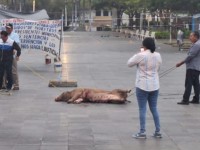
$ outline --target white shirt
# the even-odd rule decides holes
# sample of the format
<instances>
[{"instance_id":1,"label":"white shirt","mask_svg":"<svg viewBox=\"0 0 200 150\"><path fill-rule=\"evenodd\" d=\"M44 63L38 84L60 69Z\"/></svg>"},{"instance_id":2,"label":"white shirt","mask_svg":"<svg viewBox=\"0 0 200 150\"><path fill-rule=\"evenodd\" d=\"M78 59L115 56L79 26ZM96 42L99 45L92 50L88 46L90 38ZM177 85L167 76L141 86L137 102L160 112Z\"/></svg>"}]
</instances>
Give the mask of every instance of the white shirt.
<instances>
[{"instance_id":1,"label":"white shirt","mask_svg":"<svg viewBox=\"0 0 200 150\"><path fill-rule=\"evenodd\" d=\"M135 82L136 86L137 87L145 91L154 91L159 89L159 78L158 71L162 62L162 59L159 53L157 52L151 53L151 51L149 50L145 50L145 51L137 53L128 60L127 65L130 67L137 65L136 84Z\"/></svg>"},{"instance_id":2,"label":"white shirt","mask_svg":"<svg viewBox=\"0 0 200 150\"><path fill-rule=\"evenodd\" d=\"M12 31L10 35L8 36L18 44L20 44L20 42L19 35L13 31Z\"/></svg>"}]
</instances>

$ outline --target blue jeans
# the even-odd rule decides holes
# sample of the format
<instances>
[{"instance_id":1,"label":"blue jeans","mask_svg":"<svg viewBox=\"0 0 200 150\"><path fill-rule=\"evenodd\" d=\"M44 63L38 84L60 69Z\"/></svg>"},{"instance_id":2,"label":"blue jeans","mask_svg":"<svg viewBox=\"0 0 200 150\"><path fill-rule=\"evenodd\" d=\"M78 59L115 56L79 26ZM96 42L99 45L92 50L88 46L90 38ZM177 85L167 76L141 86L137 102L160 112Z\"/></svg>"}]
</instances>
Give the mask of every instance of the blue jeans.
<instances>
[{"instance_id":1,"label":"blue jeans","mask_svg":"<svg viewBox=\"0 0 200 150\"><path fill-rule=\"evenodd\" d=\"M140 126L140 132L143 133L147 130L145 129L146 121L146 105L148 100L149 107L151 112L153 116L155 127L156 128L155 132L160 132L160 124L159 115L157 109L157 101L159 90L153 91L145 91L139 88L136 88L136 93L139 109Z\"/></svg>"}]
</instances>

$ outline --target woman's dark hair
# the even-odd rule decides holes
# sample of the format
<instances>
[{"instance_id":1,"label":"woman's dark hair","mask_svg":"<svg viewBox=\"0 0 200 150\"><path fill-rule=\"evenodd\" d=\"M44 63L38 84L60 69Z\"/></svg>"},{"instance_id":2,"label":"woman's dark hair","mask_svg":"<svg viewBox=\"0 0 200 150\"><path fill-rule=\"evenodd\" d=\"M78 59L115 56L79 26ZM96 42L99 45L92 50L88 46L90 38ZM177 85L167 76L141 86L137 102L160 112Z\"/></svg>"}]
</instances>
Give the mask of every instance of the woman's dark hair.
<instances>
[{"instance_id":1,"label":"woman's dark hair","mask_svg":"<svg viewBox=\"0 0 200 150\"><path fill-rule=\"evenodd\" d=\"M148 37L144 39L142 43L143 46L148 49L149 49L153 54L156 48L154 39L150 37Z\"/></svg>"}]
</instances>

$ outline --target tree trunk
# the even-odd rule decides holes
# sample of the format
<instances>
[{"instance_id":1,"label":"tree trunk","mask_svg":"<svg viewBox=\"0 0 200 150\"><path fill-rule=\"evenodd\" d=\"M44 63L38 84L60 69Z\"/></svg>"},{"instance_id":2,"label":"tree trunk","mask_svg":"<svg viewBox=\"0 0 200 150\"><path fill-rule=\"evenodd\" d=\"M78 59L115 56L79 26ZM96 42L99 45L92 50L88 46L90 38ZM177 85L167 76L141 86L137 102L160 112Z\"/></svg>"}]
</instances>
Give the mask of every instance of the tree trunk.
<instances>
[{"instance_id":1,"label":"tree trunk","mask_svg":"<svg viewBox=\"0 0 200 150\"><path fill-rule=\"evenodd\" d=\"M133 13L130 13L129 16L129 29L133 29Z\"/></svg>"},{"instance_id":2,"label":"tree trunk","mask_svg":"<svg viewBox=\"0 0 200 150\"><path fill-rule=\"evenodd\" d=\"M118 8L117 10L117 27L120 28L121 26L121 12Z\"/></svg>"},{"instance_id":3,"label":"tree trunk","mask_svg":"<svg viewBox=\"0 0 200 150\"><path fill-rule=\"evenodd\" d=\"M135 15L136 17L136 29L139 29L140 27L140 15L137 11Z\"/></svg>"}]
</instances>

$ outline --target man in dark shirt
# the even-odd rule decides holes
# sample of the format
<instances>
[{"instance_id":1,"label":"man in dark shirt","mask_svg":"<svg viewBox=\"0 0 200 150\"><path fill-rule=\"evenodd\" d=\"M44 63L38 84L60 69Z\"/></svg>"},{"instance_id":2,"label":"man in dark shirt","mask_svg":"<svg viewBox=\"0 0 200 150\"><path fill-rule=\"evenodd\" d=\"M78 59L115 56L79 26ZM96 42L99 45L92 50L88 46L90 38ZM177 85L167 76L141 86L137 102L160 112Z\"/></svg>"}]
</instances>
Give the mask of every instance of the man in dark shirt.
<instances>
[{"instance_id":1,"label":"man in dark shirt","mask_svg":"<svg viewBox=\"0 0 200 150\"><path fill-rule=\"evenodd\" d=\"M1 31L0 48L0 90L2 90L3 77L5 72L6 72L7 76L7 85L6 90L7 92L11 90L13 82L12 79L12 69L13 55L13 51L16 50L17 52L17 56L15 57L19 57L21 53L21 49L17 43L13 40L8 37L8 33L5 31Z\"/></svg>"}]
</instances>

